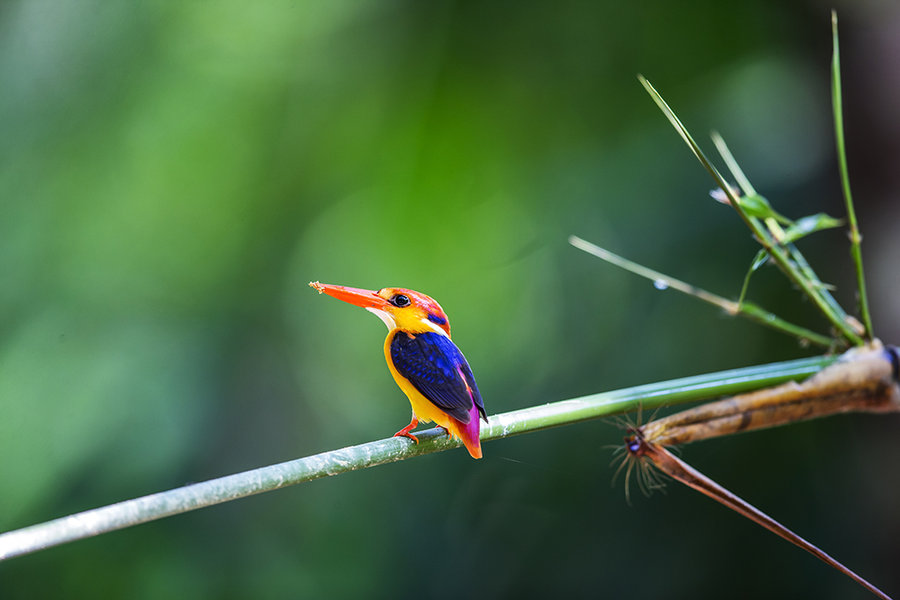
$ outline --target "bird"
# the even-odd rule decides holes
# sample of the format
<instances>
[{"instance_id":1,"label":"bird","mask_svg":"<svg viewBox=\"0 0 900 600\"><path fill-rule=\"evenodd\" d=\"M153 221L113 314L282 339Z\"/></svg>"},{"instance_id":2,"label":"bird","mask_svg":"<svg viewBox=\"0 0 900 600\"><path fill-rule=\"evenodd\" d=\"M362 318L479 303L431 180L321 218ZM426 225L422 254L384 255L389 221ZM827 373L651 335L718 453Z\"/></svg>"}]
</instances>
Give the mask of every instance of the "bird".
<instances>
[{"instance_id":1,"label":"bird","mask_svg":"<svg viewBox=\"0 0 900 600\"><path fill-rule=\"evenodd\" d=\"M387 287L376 291L321 283L317 281L308 284L319 292L363 308L379 317L389 329L384 344L384 352L388 368L395 381L408 398L412 409L411 423L393 435L408 438L418 444L418 439L411 431L418 426L419 421L434 422L463 443L471 456L476 459L482 458L480 439L480 420L488 421L483 402L471 368L462 353L451 340L449 320L440 305L428 295L405 288Z\"/></svg>"}]
</instances>

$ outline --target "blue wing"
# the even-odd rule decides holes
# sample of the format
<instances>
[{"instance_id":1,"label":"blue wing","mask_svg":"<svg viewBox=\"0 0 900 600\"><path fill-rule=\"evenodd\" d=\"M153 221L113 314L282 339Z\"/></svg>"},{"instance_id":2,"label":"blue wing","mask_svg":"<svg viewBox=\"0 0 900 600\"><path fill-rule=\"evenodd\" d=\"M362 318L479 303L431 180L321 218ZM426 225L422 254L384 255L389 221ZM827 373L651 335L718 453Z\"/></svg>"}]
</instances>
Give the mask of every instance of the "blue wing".
<instances>
[{"instance_id":1,"label":"blue wing","mask_svg":"<svg viewBox=\"0 0 900 600\"><path fill-rule=\"evenodd\" d=\"M394 366L401 375L409 380L420 393L437 406L462 423L467 425L471 418L470 413L474 404L482 417L486 419L483 402L470 367L462 354L449 338L434 332L427 332L413 336L398 330L391 341L390 348L391 356Z\"/></svg>"}]
</instances>

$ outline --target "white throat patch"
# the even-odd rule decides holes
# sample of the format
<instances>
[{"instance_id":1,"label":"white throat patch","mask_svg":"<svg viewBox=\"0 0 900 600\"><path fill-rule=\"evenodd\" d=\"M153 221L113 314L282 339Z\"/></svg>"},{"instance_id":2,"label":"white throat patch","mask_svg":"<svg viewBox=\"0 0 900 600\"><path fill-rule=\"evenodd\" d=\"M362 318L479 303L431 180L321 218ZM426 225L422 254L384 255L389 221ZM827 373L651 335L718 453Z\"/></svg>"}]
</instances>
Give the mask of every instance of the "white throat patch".
<instances>
[{"instance_id":1,"label":"white throat patch","mask_svg":"<svg viewBox=\"0 0 900 600\"><path fill-rule=\"evenodd\" d=\"M390 332L396 328L396 323L392 316L388 313L384 311L375 308L369 307L365 307L366 310L374 314L380 318L384 322Z\"/></svg>"}]
</instances>

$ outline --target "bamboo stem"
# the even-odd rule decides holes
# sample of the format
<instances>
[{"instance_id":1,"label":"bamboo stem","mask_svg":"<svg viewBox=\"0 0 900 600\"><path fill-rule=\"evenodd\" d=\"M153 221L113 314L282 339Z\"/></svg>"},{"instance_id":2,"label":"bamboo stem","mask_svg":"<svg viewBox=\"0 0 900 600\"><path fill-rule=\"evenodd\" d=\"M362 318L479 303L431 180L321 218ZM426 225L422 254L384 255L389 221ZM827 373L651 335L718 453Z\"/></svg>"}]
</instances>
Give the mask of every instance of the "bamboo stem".
<instances>
[{"instance_id":1,"label":"bamboo stem","mask_svg":"<svg viewBox=\"0 0 900 600\"><path fill-rule=\"evenodd\" d=\"M0 561L77 540L268 491L325 477L458 447L460 443L449 438L442 429L434 428L416 434L420 440L417 445L405 438L388 438L260 468L137 498L0 534ZM807 377L833 362L835 357L820 356L677 379L565 400L491 416L481 435L483 442L635 410L749 391Z\"/></svg>"},{"instance_id":2,"label":"bamboo stem","mask_svg":"<svg viewBox=\"0 0 900 600\"><path fill-rule=\"evenodd\" d=\"M644 437L654 444L665 446L675 445L832 415L849 412L883 413L900 411L900 390L896 378L897 352L895 348L885 348L877 341L865 347L855 347L843 355L840 360L802 382L790 382L708 403L652 421L641 428Z\"/></svg>"}]
</instances>

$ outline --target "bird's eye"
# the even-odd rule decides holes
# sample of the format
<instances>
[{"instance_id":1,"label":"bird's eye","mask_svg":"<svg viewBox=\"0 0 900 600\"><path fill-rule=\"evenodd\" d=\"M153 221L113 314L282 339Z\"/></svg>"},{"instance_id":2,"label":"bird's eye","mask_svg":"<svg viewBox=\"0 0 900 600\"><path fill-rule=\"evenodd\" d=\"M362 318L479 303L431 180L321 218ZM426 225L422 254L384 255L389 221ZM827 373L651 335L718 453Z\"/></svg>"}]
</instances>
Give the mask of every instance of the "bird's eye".
<instances>
[{"instance_id":1,"label":"bird's eye","mask_svg":"<svg viewBox=\"0 0 900 600\"><path fill-rule=\"evenodd\" d=\"M411 301L410 301L409 297L403 294L396 294L391 298L390 302L396 306L402 308L410 305Z\"/></svg>"}]
</instances>

